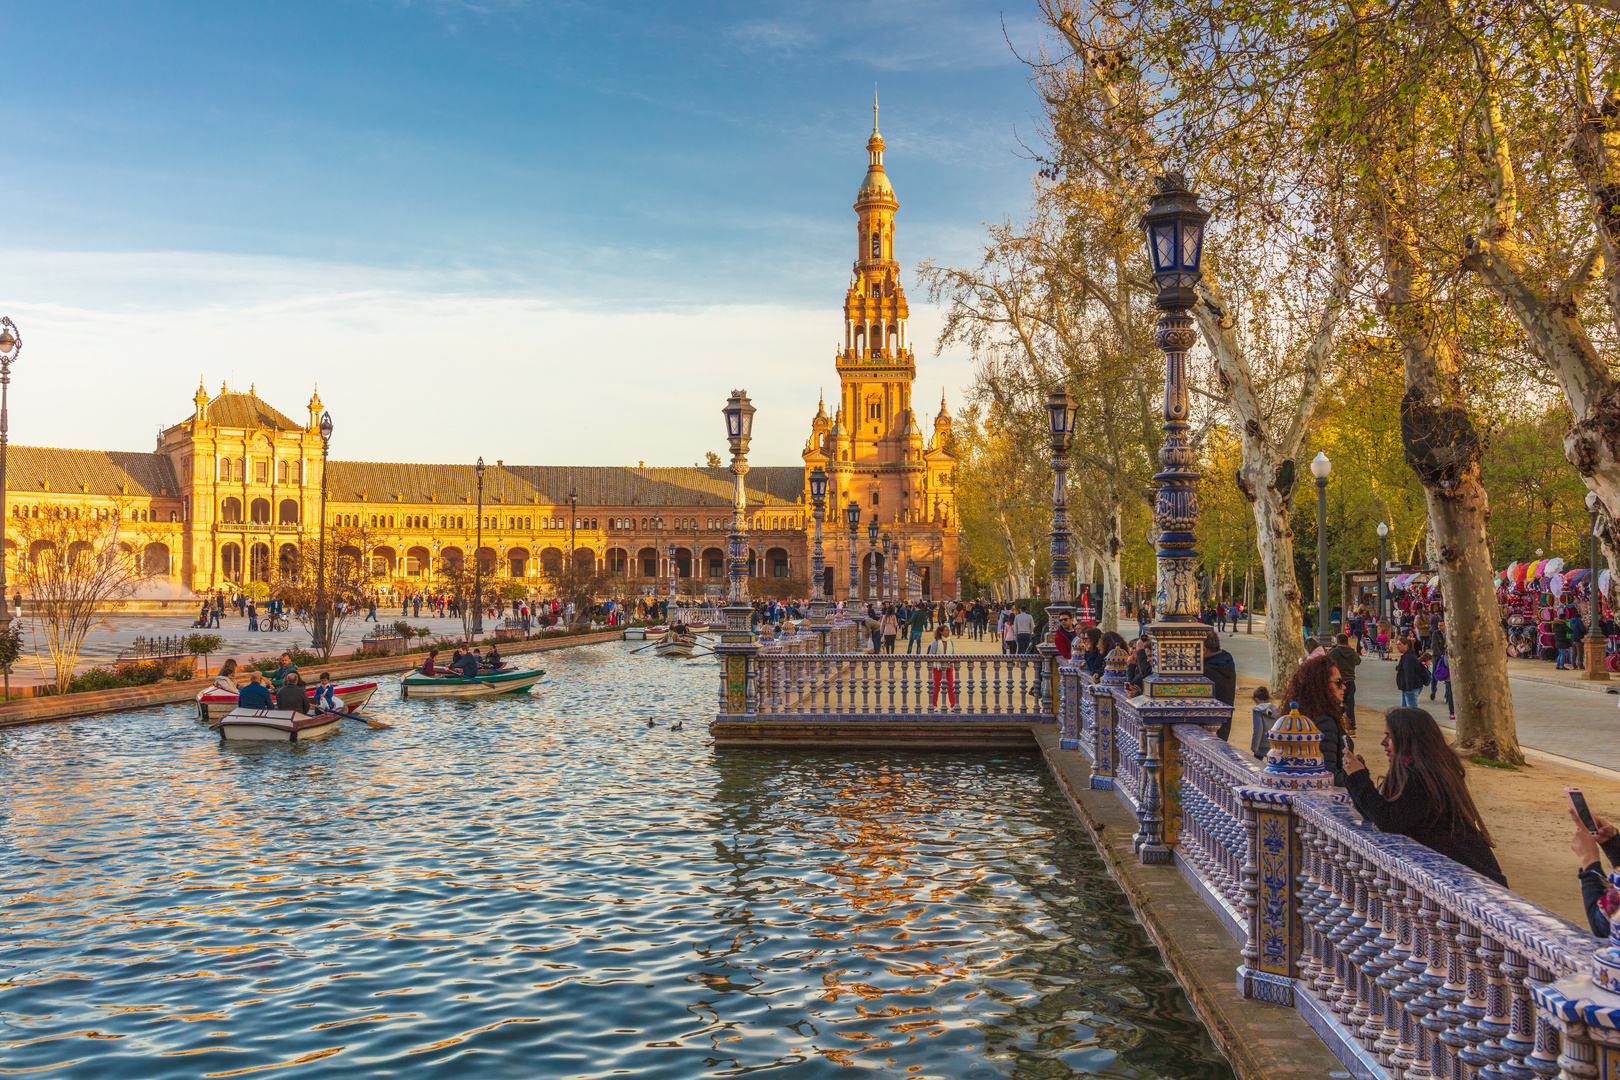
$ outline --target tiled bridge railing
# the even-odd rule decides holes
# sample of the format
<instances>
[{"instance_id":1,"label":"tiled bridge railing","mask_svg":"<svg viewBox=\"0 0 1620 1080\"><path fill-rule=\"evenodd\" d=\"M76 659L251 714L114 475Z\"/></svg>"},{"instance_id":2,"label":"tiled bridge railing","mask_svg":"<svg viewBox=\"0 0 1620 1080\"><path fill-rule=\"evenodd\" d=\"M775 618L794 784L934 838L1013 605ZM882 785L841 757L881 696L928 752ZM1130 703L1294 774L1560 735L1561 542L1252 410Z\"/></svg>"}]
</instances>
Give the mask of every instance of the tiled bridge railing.
<instances>
[{"instance_id":1,"label":"tiled bridge railing","mask_svg":"<svg viewBox=\"0 0 1620 1080\"><path fill-rule=\"evenodd\" d=\"M1122 779L1128 760L1146 770L1135 783L1136 791L1165 791L1162 839L1180 870L1232 933L1243 959L1234 976L1245 997L1299 1010L1353 1076L1405 1080L1620 1080L1620 919L1606 948L1588 932L1407 838L1381 832L1363 822L1321 768L1320 733L1298 714L1279 720L1265 768L1200 725L1140 725L1132 743L1126 717L1139 717L1120 684L1095 683L1065 668L1059 680L1062 737L1094 762L1093 787L1112 787L1139 817L1139 841L1154 828ZM1102 776L1110 755L1118 756L1120 776ZM1156 761L1139 749L1150 743L1162 749Z\"/></svg>"},{"instance_id":2,"label":"tiled bridge railing","mask_svg":"<svg viewBox=\"0 0 1620 1080\"><path fill-rule=\"evenodd\" d=\"M1041 720L1040 668L1045 661L1038 655L959 655L941 661L924 655L890 655L865 653L811 654L762 650L755 659L753 712L760 718L835 719L844 718L933 717Z\"/></svg>"}]
</instances>

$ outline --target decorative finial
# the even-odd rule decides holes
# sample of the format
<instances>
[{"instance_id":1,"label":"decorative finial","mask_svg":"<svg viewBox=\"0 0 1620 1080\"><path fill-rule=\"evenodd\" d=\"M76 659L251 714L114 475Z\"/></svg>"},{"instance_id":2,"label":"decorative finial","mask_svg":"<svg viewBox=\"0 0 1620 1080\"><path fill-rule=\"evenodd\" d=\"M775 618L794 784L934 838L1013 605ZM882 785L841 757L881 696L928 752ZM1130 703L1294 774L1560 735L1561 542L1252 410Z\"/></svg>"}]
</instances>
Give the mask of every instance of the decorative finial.
<instances>
[{"instance_id":1,"label":"decorative finial","mask_svg":"<svg viewBox=\"0 0 1620 1080\"><path fill-rule=\"evenodd\" d=\"M878 122L878 113L879 109L876 84L875 82L874 87L874 96L873 107L874 119L873 134L875 135L879 133Z\"/></svg>"}]
</instances>

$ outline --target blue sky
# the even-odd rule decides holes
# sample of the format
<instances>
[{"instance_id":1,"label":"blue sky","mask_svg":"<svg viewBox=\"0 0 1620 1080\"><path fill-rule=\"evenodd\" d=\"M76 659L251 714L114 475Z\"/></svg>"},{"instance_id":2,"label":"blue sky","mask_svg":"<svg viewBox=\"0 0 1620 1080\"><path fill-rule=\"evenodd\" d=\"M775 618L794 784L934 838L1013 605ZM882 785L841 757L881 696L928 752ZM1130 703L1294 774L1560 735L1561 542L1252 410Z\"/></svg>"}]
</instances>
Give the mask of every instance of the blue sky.
<instances>
[{"instance_id":1,"label":"blue sky","mask_svg":"<svg viewBox=\"0 0 1620 1080\"><path fill-rule=\"evenodd\" d=\"M986 221L1021 213L1028 200L1035 104L1018 58L1043 40L1032 9L970 3L692 4L326 2L261 4L41 3L8 7L0 196L6 207L0 307L22 325L26 349L14 377L13 439L25 443L137 449L186 412L198 377L257 391L296 417L316 381L339 426L334 452L357 459L686 464L721 444L718 408L733 385L746 386L758 404L756 462L796 462L818 387L828 384L854 242L853 197L863 173L873 83L877 83L916 343L931 342L938 317L924 308L911 269L920 258L971 261ZM919 354L919 398L956 391L970 373L959 351L937 358Z\"/></svg>"}]
</instances>

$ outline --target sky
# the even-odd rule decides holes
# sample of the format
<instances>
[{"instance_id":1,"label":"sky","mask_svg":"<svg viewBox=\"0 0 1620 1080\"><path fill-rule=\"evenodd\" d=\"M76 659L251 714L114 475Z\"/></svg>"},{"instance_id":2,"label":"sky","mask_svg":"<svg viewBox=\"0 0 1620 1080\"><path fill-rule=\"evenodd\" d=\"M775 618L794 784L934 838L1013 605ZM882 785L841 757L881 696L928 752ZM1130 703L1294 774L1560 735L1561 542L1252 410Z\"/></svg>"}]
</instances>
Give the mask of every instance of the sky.
<instances>
[{"instance_id":1,"label":"sky","mask_svg":"<svg viewBox=\"0 0 1620 1080\"><path fill-rule=\"evenodd\" d=\"M725 447L720 409L732 388L746 388L757 406L751 462L796 464L822 387L837 395L834 358L855 244L854 196L864 175L875 85L888 172L898 192L897 245L911 302L919 404L945 391L955 408L972 370L960 346L933 355L940 320L915 280L917 262L973 263L987 222L1022 215L1029 201L1037 107L1021 61L1045 39L1032 2L1013 8L966 1L676 4L339 0L237 4L54 2L8 5L0 102L0 311L17 321L25 344L10 384L12 442L137 451L189 413L197 384L255 391L298 420L315 386L334 420L333 455L342 459L441 462L486 458L526 464L689 464Z\"/></svg>"}]
</instances>

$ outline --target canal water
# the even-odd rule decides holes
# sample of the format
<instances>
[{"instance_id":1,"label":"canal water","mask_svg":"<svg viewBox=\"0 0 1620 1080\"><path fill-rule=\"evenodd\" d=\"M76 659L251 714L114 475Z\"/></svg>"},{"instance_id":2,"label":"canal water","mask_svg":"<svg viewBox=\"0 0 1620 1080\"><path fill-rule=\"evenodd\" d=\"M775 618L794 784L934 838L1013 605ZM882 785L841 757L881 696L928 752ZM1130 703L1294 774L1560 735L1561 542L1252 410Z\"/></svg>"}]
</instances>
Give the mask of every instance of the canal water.
<instances>
[{"instance_id":1,"label":"canal water","mask_svg":"<svg viewBox=\"0 0 1620 1080\"><path fill-rule=\"evenodd\" d=\"M0 1073L52 1078L287 1077L697 1077L771 1073L787 1076L1225 1078L1229 1073L1035 754L715 753L705 727L717 693L714 661L666 661L615 643L547 654L548 678L529 696L471 703L402 701L388 679L368 712L395 725L384 732L354 726L315 744L222 744L182 706L0 733Z\"/></svg>"}]
</instances>

